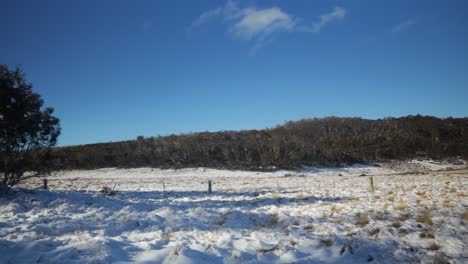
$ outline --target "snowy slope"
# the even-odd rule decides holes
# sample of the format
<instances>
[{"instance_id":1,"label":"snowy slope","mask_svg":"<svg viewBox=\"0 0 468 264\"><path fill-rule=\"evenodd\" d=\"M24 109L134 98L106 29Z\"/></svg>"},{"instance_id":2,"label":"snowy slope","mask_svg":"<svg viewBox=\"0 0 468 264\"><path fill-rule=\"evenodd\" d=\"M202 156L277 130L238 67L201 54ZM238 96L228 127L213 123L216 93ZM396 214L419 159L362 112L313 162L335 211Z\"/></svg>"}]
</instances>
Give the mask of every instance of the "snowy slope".
<instances>
[{"instance_id":1,"label":"snowy slope","mask_svg":"<svg viewBox=\"0 0 468 264\"><path fill-rule=\"evenodd\" d=\"M396 169L383 165L379 167L358 165L343 168L307 168L303 171L252 172L205 169L162 170L149 168L133 169L110 169L56 172L49 179L50 191L32 189L40 186L40 179L30 179L14 192L0 198L0 263L369 263L432 263L434 258L450 260L453 264L468 262L467 240L468 203L466 188L468 170L399 175ZM115 187L117 195L106 196L98 192L102 187ZM360 174L374 175L375 193L369 192L369 178ZM212 180L214 193L210 195L206 193L208 180Z\"/></svg>"}]
</instances>

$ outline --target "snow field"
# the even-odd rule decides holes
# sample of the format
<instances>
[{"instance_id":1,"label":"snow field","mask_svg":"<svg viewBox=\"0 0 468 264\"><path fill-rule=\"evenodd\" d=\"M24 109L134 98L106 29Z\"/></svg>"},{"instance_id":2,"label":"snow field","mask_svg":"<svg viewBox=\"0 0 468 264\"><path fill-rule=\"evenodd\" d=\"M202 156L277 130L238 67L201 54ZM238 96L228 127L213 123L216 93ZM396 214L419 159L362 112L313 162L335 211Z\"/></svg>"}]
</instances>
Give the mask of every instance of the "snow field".
<instances>
[{"instance_id":1,"label":"snow field","mask_svg":"<svg viewBox=\"0 0 468 264\"><path fill-rule=\"evenodd\" d=\"M397 175L395 171L384 167L354 166L345 168L308 168L302 172L281 171L273 172L252 172L205 169L161 170L148 168L134 169L106 169L87 171L68 171L54 173L49 179L50 191L34 189L41 186L41 179L29 179L21 187L29 189L20 189L0 199L0 263L230 263L430 263L434 260L449 260L453 263L466 263L468 259L467 243L468 203L466 188L468 170ZM115 187L116 195L106 196L98 191L103 187ZM360 174L374 175L375 193L369 192L369 178ZM213 180L213 194L207 195L207 180ZM162 181L167 189L163 193Z\"/></svg>"}]
</instances>

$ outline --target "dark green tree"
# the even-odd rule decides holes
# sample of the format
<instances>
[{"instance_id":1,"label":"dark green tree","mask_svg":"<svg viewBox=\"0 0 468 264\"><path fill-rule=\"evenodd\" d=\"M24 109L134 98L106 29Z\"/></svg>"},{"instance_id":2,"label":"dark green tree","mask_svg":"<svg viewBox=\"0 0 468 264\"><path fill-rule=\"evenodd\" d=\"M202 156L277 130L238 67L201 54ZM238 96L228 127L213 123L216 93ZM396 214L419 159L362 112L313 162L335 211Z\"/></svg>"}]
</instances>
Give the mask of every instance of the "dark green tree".
<instances>
[{"instance_id":1,"label":"dark green tree","mask_svg":"<svg viewBox=\"0 0 468 264\"><path fill-rule=\"evenodd\" d=\"M0 185L1 189L5 190L13 186L19 182L26 171L36 172L36 175L43 170L50 153L50 148L56 144L61 130L58 118L53 116L54 109L50 107L43 108L43 101L40 95L32 91L32 85L26 82L23 72L18 68L10 71L6 65L0 65L0 172L1 180Z\"/></svg>"}]
</instances>

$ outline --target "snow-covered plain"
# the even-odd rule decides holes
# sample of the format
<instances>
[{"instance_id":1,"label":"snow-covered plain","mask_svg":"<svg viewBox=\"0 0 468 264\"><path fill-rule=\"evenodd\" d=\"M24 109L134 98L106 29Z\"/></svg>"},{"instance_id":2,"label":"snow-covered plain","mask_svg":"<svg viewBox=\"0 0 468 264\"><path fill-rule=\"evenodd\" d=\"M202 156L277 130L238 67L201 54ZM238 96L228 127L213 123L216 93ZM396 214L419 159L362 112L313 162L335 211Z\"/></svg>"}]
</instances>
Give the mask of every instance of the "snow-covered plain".
<instances>
[{"instance_id":1,"label":"snow-covered plain","mask_svg":"<svg viewBox=\"0 0 468 264\"><path fill-rule=\"evenodd\" d=\"M450 165L429 161L410 161L377 166L357 165L339 168L305 168L301 171L252 172L198 168L175 170L164 170L147 168L133 169L105 169L85 171L68 171L56 172L49 176L49 191L40 189L43 181L39 178L28 179L13 192L0 198L0 263L368 263L430 263L447 260L451 263L468 263L468 201L466 191L468 170L462 169L466 164ZM116 188L116 194L110 197L99 192L104 187ZM373 176L375 192L369 192L369 175ZM207 183L210 179L213 184L213 194L207 194Z\"/></svg>"}]
</instances>

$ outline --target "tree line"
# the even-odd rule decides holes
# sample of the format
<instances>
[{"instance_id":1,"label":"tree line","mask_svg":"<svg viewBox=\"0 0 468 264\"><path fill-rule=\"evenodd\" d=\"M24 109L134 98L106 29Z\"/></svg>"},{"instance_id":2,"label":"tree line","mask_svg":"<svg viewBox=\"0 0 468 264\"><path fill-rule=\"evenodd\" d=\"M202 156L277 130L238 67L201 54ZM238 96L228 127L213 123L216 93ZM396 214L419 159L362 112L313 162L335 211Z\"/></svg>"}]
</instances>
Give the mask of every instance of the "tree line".
<instances>
[{"instance_id":1,"label":"tree line","mask_svg":"<svg viewBox=\"0 0 468 264\"><path fill-rule=\"evenodd\" d=\"M468 118L439 118L421 115L373 120L358 118L327 117L288 122L269 129L238 131L206 132L145 138L141 136L135 140L54 148L61 132L60 121L54 114L53 107L43 107L44 103L40 95L32 91L32 84L26 82L24 74L20 68L10 69L5 65L0 65L0 194L19 182L26 171L33 172L39 175L49 170L72 169L91 169L107 167L141 167L146 166L166 168L201 167L259 170L281 168L293 168L305 165L340 165L345 163L368 162L419 157L440 159L460 156L466 159L468 152Z\"/></svg>"},{"instance_id":2,"label":"tree line","mask_svg":"<svg viewBox=\"0 0 468 264\"><path fill-rule=\"evenodd\" d=\"M51 153L50 166L54 169L92 169L106 167L139 167L146 166L166 168L197 167L201 166L205 167L254 170L278 168L293 168L304 165L339 165L347 163L382 161L392 159L405 159L417 157L440 159L460 156L467 157L468 151L468 118L447 118L443 119L430 116L417 115L397 118L388 118L373 120L358 118L326 117L293 121L271 128L260 130L206 132L145 138L139 137L135 140L54 148Z\"/></svg>"}]
</instances>

